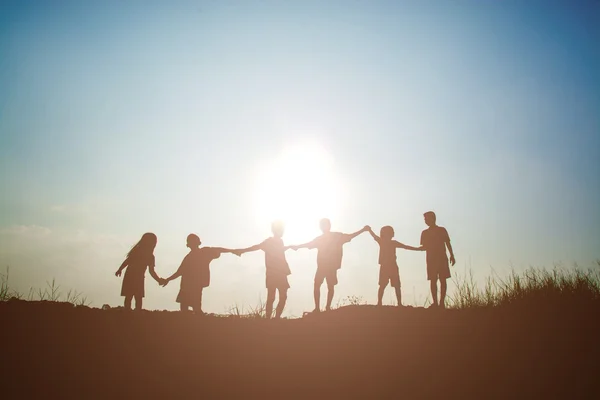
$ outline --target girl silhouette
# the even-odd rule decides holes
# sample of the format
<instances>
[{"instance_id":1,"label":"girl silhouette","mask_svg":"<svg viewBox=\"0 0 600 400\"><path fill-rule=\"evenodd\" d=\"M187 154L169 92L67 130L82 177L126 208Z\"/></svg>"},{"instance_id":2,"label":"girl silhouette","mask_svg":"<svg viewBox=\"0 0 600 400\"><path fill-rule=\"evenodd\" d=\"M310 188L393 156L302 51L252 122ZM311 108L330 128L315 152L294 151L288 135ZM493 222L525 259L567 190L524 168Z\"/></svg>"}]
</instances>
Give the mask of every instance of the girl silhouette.
<instances>
[{"instance_id":1,"label":"girl silhouette","mask_svg":"<svg viewBox=\"0 0 600 400\"><path fill-rule=\"evenodd\" d=\"M142 300L144 296L144 282L146 269L149 268L150 275L160 284L165 281L157 275L155 271L155 258L153 252L157 243L157 236L153 233L145 233L139 241L128 253L126 258L114 275L120 277L123 269L127 267L122 285L121 295L125 297L124 304L125 309L131 310L131 306L132 298L135 298L135 308L137 312L142 309Z\"/></svg>"}]
</instances>

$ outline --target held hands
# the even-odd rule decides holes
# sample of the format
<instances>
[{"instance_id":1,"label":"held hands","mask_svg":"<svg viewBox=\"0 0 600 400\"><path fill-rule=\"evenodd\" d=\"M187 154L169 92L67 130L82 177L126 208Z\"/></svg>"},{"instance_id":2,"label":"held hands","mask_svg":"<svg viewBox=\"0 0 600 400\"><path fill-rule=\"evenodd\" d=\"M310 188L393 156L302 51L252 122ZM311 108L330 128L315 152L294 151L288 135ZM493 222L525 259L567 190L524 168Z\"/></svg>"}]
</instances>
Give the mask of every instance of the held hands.
<instances>
[{"instance_id":1,"label":"held hands","mask_svg":"<svg viewBox=\"0 0 600 400\"><path fill-rule=\"evenodd\" d=\"M169 280L164 278L160 278L159 281L159 285L163 287L164 287L168 284Z\"/></svg>"},{"instance_id":2,"label":"held hands","mask_svg":"<svg viewBox=\"0 0 600 400\"><path fill-rule=\"evenodd\" d=\"M244 252L238 249L234 250L232 250L231 253L239 257L244 253Z\"/></svg>"}]
</instances>

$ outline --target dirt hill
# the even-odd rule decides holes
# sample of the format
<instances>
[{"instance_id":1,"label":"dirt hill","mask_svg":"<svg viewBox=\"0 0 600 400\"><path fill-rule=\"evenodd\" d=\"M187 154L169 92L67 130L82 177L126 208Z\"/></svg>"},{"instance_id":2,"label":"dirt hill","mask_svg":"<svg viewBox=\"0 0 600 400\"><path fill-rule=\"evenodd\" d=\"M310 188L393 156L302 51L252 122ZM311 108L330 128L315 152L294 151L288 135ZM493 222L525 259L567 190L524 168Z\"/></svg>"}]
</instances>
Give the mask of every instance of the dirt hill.
<instances>
[{"instance_id":1,"label":"dirt hill","mask_svg":"<svg viewBox=\"0 0 600 400\"><path fill-rule=\"evenodd\" d=\"M448 399L521 398L599 398L600 325L598 319L600 308L532 308L526 311L507 308L468 311L382 308L370 306L351 306L299 319L275 321L229 317L201 317L173 312L126 312L120 309L104 310L73 306L67 303L10 301L0 303L3 398L177 398L232 399L359 399L438 398Z\"/></svg>"}]
</instances>

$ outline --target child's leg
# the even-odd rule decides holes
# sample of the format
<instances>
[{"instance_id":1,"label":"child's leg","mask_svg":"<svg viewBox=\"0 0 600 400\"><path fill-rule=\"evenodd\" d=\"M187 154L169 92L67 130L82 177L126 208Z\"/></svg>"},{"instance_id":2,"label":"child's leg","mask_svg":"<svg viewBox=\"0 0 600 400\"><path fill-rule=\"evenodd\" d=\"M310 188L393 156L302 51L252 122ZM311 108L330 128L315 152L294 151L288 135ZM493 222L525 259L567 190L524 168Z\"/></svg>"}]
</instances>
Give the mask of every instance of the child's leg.
<instances>
[{"instance_id":1,"label":"child's leg","mask_svg":"<svg viewBox=\"0 0 600 400\"><path fill-rule=\"evenodd\" d=\"M280 318L284 309L286 303L287 297L287 289L285 288L280 288L279 291L279 295L278 304L277 306L275 318Z\"/></svg>"},{"instance_id":2,"label":"child's leg","mask_svg":"<svg viewBox=\"0 0 600 400\"><path fill-rule=\"evenodd\" d=\"M135 302L135 310L137 311L141 311L142 309L143 301L143 297L140 295L136 295L134 296Z\"/></svg>"},{"instance_id":3,"label":"child's leg","mask_svg":"<svg viewBox=\"0 0 600 400\"><path fill-rule=\"evenodd\" d=\"M440 281L440 305L443 309L445 306L445 301L447 290L447 283L446 278L441 278Z\"/></svg>"},{"instance_id":4,"label":"child's leg","mask_svg":"<svg viewBox=\"0 0 600 400\"><path fill-rule=\"evenodd\" d=\"M182 302L180 304L180 311L184 312L185 311L189 311L189 307L186 303Z\"/></svg>"},{"instance_id":5,"label":"child's leg","mask_svg":"<svg viewBox=\"0 0 600 400\"><path fill-rule=\"evenodd\" d=\"M133 296L132 295L128 295L126 296L125 297L124 304L124 308L127 310L131 310L131 305Z\"/></svg>"},{"instance_id":6,"label":"child's leg","mask_svg":"<svg viewBox=\"0 0 600 400\"><path fill-rule=\"evenodd\" d=\"M401 295L401 289L400 285L396 285L398 286L395 286L395 290L397 299L397 306L401 307L402 306Z\"/></svg>"},{"instance_id":7,"label":"child's leg","mask_svg":"<svg viewBox=\"0 0 600 400\"><path fill-rule=\"evenodd\" d=\"M387 286L387 281L384 285L383 283L379 285L378 296L378 300L377 304L378 306L382 306L382 301L385 289Z\"/></svg>"},{"instance_id":8,"label":"child's leg","mask_svg":"<svg viewBox=\"0 0 600 400\"><path fill-rule=\"evenodd\" d=\"M266 314L266 318L269 319L272 317L273 306L275 298L276 292L276 288L268 288L267 291L267 295L266 308L265 312Z\"/></svg>"},{"instance_id":9,"label":"child's leg","mask_svg":"<svg viewBox=\"0 0 600 400\"><path fill-rule=\"evenodd\" d=\"M315 282L314 285L314 295L315 311L319 311L320 309L320 287L322 283Z\"/></svg>"},{"instance_id":10,"label":"child's leg","mask_svg":"<svg viewBox=\"0 0 600 400\"><path fill-rule=\"evenodd\" d=\"M329 283L328 281L327 287L328 285L327 301L326 306L326 310L330 310L331 308L332 298L333 300L335 290L335 286L333 283Z\"/></svg>"},{"instance_id":11,"label":"child's leg","mask_svg":"<svg viewBox=\"0 0 600 400\"><path fill-rule=\"evenodd\" d=\"M193 308L196 313L199 314L203 314L202 307L203 288L200 288L199 291L199 296L196 307Z\"/></svg>"},{"instance_id":12,"label":"child's leg","mask_svg":"<svg viewBox=\"0 0 600 400\"><path fill-rule=\"evenodd\" d=\"M437 306L438 305L437 290L437 278L432 278L430 282L430 286L432 298L433 306Z\"/></svg>"}]
</instances>

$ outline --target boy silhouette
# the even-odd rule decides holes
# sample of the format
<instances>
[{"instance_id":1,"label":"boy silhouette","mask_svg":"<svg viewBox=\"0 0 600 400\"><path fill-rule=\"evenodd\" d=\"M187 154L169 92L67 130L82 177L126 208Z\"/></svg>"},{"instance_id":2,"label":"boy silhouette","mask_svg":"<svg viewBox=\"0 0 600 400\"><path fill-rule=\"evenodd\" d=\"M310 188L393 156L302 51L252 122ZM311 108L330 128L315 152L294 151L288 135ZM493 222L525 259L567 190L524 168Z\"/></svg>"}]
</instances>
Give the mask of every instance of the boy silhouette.
<instances>
[{"instance_id":1,"label":"boy silhouette","mask_svg":"<svg viewBox=\"0 0 600 400\"><path fill-rule=\"evenodd\" d=\"M290 247L285 247L282 238L285 228L283 223L279 221L275 221L271 225L273 236L265 240L261 243L244 249L235 250L234 253L238 255L248 252L260 250L264 251L265 255L266 279L267 296L266 309L266 318L271 318L276 294L277 290L279 293L279 299L276 310L275 319L280 318L286 303L287 297L287 292L290 286L287 277L291 272L285 256L285 251Z\"/></svg>"},{"instance_id":2,"label":"boy silhouette","mask_svg":"<svg viewBox=\"0 0 600 400\"><path fill-rule=\"evenodd\" d=\"M447 289L447 284L446 279L451 277L446 248L448 248L450 255L450 262L453 267L455 264L455 259L448 232L445 228L436 224L436 216L433 211L424 212L424 220L428 228L423 231L421 235L421 246L426 252L427 278L430 282L431 293L432 297L432 308L438 307L437 286L437 281L440 280L440 299L439 306L445 309L445 301Z\"/></svg>"},{"instance_id":3,"label":"boy silhouette","mask_svg":"<svg viewBox=\"0 0 600 400\"><path fill-rule=\"evenodd\" d=\"M188 311L190 306L197 314L202 314L202 299L203 289L209 286L210 282L210 262L215 259L219 258L222 253L233 253L234 250L216 247L206 247L200 248L201 242L200 238L194 234L188 234L186 242L186 246L190 248L190 252L186 255L177 271L168 278L164 280L163 287L167 285L169 281L181 277L181 283L180 290L176 299L180 306L180 311Z\"/></svg>"},{"instance_id":4,"label":"boy silhouette","mask_svg":"<svg viewBox=\"0 0 600 400\"><path fill-rule=\"evenodd\" d=\"M314 280L314 296L315 308L313 312L320 312L320 288L325 280L327 281L328 293L327 297L326 310L330 311L332 301L334 294L334 287L338 284L337 275L337 270L341 268L341 263L343 255L343 245L362 233L368 230L368 226L364 227L360 230L351 234L346 234L338 232L331 232L331 223L329 219L325 218L320 221L321 235L307 243L289 247L295 250L302 248L317 249L317 269Z\"/></svg>"},{"instance_id":5,"label":"boy silhouette","mask_svg":"<svg viewBox=\"0 0 600 400\"><path fill-rule=\"evenodd\" d=\"M380 249L379 254L379 263L380 265L379 280L378 301L377 306L382 306L383 294L389 282L395 290L398 308L402 306L401 297L401 284L399 274L399 269L397 263L396 249L400 248L408 250L418 251L423 249L410 246L401 243L393 239L394 235L394 229L390 226L383 226L380 231L380 236L377 236L369 226L368 231L373 238L379 245Z\"/></svg>"}]
</instances>

